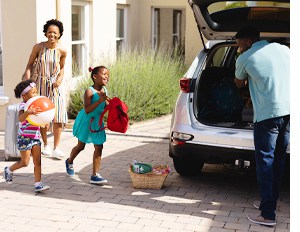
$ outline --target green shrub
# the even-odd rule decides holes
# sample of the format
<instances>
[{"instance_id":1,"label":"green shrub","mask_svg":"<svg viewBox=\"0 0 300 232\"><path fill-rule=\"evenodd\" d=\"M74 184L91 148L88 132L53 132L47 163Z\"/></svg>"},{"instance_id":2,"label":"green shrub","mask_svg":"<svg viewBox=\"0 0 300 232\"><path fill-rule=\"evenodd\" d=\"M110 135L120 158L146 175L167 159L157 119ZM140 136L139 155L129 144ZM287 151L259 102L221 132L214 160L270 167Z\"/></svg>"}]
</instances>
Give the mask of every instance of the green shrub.
<instances>
[{"instance_id":1,"label":"green shrub","mask_svg":"<svg viewBox=\"0 0 300 232\"><path fill-rule=\"evenodd\" d=\"M87 88L93 84L91 78L85 77L87 78L83 78L82 81L79 82L77 86L74 90L70 92L70 96L68 110L68 117L72 119L75 119L78 113L83 107L83 105L84 93Z\"/></svg>"},{"instance_id":2,"label":"green shrub","mask_svg":"<svg viewBox=\"0 0 300 232\"><path fill-rule=\"evenodd\" d=\"M238 8L247 7L247 4L246 3L234 2L236 3L231 3L225 6L224 9L229 9Z\"/></svg>"},{"instance_id":3,"label":"green shrub","mask_svg":"<svg viewBox=\"0 0 300 232\"><path fill-rule=\"evenodd\" d=\"M179 90L179 85L178 81L183 75L186 68L183 61L180 57L172 58L172 52L165 49L155 52L150 49L133 49L122 52L118 55L118 59L112 64L108 65L101 63L108 67L110 71L110 80L107 87L109 97L117 96L127 104L129 109L128 113L131 121L139 121L154 118L158 116L167 114L172 112ZM92 84L91 78L85 78L85 80L79 83L75 91L71 92L69 108L69 117L76 117L77 113L83 106L83 94L86 88Z\"/></svg>"}]
</instances>

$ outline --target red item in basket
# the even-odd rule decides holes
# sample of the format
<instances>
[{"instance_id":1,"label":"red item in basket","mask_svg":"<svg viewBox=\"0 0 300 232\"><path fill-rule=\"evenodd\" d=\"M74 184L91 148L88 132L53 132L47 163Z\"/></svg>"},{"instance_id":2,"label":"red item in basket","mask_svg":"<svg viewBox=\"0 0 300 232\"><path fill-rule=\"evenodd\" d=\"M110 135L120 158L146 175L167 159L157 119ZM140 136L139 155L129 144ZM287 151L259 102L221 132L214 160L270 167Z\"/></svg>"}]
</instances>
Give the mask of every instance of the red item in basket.
<instances>
[{"instance_id":1,"label":"red item in basket","mask_svg":"<svg viewBox=\"0 0 300 232\"><path fill-rule=\"evenodd\" d=\"M154 165L152 172L156 174L166 174L170 173L171 170L169 166L167 165L163 165L165 166L159 166L155 167Z\"/></svg>"}]
</instances>

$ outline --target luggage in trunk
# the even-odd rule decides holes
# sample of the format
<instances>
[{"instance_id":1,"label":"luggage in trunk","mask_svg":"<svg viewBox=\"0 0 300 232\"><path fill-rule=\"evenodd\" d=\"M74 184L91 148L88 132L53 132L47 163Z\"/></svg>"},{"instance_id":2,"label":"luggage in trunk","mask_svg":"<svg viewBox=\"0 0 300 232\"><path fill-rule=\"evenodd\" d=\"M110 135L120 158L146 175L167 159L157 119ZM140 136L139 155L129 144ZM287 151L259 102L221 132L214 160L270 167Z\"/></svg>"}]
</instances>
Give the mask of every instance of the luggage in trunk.
<instances>
[{"instance_id":1,"label":"luggage in trunk","mask_svg":"<svg viewBox=\"0 0 300 232\"><path fill-rule=\"evenodd\" d=\"M226 127L245 128L249 127L249 123L252 124L253 112L252 107L248 107L247 100L250 97L248 88L238 89L234 82L234 71L223 67L211 67L204 70L199 84L197 99L198 121L204 124Z\"/></svg>"}]
</instances>

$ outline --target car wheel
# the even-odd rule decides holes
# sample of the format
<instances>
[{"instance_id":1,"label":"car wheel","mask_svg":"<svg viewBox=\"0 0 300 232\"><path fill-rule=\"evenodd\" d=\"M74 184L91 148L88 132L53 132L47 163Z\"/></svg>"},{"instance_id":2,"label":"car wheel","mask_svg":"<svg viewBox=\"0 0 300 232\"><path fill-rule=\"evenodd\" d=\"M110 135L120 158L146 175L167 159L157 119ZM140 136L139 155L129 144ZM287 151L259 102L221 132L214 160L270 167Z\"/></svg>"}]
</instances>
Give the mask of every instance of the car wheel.
<instances>
[{"instance_id":1,"label":"car wheel","mask_svg":"<svg viewBox=\"0 0 300 232\"><path fill-rule=\"evenodd\" d=\"M200 174L204 164L204 162L187 158L177 157L173 157L172 156L175 169L177 172L178 173L183 176L193 176L198 175Z\"/></svg>"}]
</instances>

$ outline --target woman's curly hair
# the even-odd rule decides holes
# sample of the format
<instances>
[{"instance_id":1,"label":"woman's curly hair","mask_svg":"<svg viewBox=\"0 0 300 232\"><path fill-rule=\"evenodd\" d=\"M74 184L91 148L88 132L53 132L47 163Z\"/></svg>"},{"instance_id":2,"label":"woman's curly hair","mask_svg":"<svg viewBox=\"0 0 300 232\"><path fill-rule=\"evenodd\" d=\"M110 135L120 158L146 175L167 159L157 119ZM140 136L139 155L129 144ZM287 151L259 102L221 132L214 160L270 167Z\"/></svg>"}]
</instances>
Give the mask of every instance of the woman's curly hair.
<instances>
[{"instance_id":1,"label":"woman's curly hair","mask_svg":"<svg viewBox=\"0 0 300 232\"><path fill-rule=\"evenodd\" d=\"M59 28L60 34L59 38L57 39L60 39L63 34L64 29L63 28L63 23L60 21L56 19L50 19L52 20L48 20L44 26L43 33L44 31L45 37L47 32L47 31L50 26L53 25L57 26Z\"/></svg>"}]
</instances>

